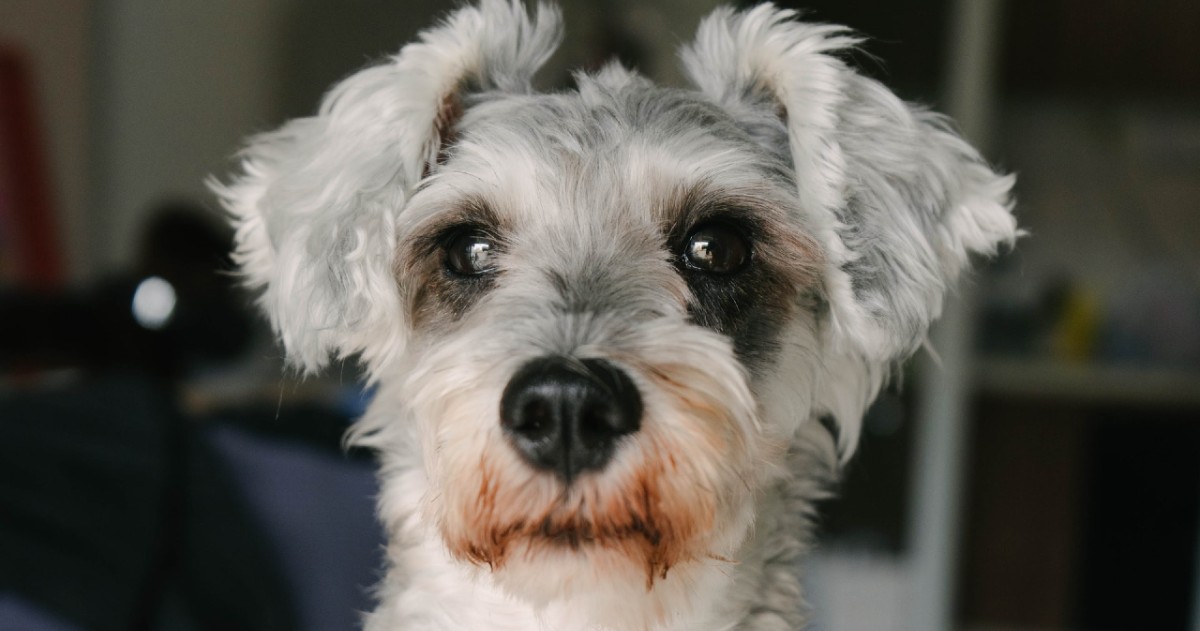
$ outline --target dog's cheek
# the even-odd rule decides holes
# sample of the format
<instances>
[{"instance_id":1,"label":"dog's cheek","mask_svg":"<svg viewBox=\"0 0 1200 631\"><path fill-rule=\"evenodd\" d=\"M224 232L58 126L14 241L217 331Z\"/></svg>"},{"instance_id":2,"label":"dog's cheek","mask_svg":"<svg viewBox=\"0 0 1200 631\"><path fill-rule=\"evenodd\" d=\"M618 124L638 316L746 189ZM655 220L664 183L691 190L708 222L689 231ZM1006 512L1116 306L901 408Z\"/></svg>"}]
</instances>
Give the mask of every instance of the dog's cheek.
<instances>
[{"instance_id":1,"label":"dog's cheek","mask_svg":"<svg viewBox=\"0 0 1200 631\"><path fill-rule=\"evenodd\" d=\"M711 275L684 268L680 270L690 289L691 296L687 312L694 323L727 336L731 340L737 360L753 375L760 375L776 364L782 351L782 338L786 327L804 306L804 296L811 293L819 284L822 257L820 249L810 237L774 222L766 222L755 245L754 258L746 269L730 275Z\"/></svg>"},{"instance_id":2,"label":"dog's cheek","mask_svg":"<svg viewBox=\"0 0 1200 631\"><path fill-rule=\"evenodd\" d=\"M430 427L433 437L427 444L432 453L427 465L436 490L429 499L436 509L439 527L448 548L458 557L474 563L490 565L502 563L504 554L500 533L479 536L509 512L523 515L544 510L541 503L554 496L551 489L520 461L513 450L509 449L484 397L477 397L470 393L461 393L447 398L444 408Z\"/></svg>"},{"instance_id":3,"label":"dog's cheek","mask_svg":"<svg viewBox=\"0 0 1200 631\"><path fill-rule=\"evenodd\" d=\"M757 266L733 278L708 278L692 272L688 278L692 299L688 305L689 315L696 324L723 334L731 340L737 358L753 375L769 367L779 357L781 332L793 316L796 307L798 290L791 278L763 265Z\"/></svg>"},{"instance_id":4,"label":"dog's cheek","mask_svg":"<svg viewBox=\"0 0 1200 631\"><path fill-rule=\"evenodd\" d=\"M496 286L496 274L486 274L476 277L457 276L446 269L439 257L426 257L426 259L398 272L398 281L405 297L413 328L422 333L431 334L458 322L490 291Z\"/></svg>"},{"instance_id":5,"label":"dog's cheek","mask_svg":"<svg viewBox=\"0 0 1200 631\"><path fill-rule=\"evenodd\" d=\"M739 285L731 285L724 281L714 282L704 280L691 283L693 299L688 306L689 314L697 324L726 335L731 339L737 357L751 372L756 372L768 364L778 351L777 335L786 312L758 295L756 289Z\"/></svg>"}]
</instances>

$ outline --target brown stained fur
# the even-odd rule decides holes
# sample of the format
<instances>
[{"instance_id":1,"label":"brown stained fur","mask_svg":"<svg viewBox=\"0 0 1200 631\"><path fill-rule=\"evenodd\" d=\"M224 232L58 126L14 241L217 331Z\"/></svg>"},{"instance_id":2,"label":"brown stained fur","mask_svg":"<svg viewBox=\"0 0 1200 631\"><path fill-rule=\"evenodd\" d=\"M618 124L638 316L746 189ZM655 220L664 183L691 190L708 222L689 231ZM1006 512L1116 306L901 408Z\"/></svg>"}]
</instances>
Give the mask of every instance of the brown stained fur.
<instances>
[{"instance_id":1,"label":"brown stained fur","mask_svg":"<svg viewBox=\"0 0 1200 631\"><path fill-rule=\"evenodd\" d=\"M539 514L513 514L507 509L514 504L498 497L497 471L481 458L480 483L475 507L462 506L460 511L470 520L459 536L447 538L446 543L452 554L462 560L499 570L521 546L531 555L565 549L576 551L592 547L614 552L643 566L648 590L657 578L664 578L673 565L702 556L703 551L696 550L698 541L709 531L715 520L713 501L699 498L689 504L677 500L684 490L664 486L665 481L678 479L672 460L647 458L645 463L615 489L600 492L595 485L568 491Z\"/></svg>"}]
</instances>

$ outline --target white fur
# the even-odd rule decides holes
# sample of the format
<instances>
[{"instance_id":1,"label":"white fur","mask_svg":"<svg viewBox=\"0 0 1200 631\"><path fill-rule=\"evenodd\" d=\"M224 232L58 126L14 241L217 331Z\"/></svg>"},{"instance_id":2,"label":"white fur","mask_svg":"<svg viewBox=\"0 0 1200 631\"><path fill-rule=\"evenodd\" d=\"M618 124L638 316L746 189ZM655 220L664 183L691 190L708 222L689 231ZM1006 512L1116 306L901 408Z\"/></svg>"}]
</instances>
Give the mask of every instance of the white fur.
<instances>
[{"instance_id":1,"label":"white fur","mask_svg":"<svg viewBox=\"0 0 1200 631\"><path fill-rule=\"evenodd\" d=\"M388 568L368 631L476 629L635 630L798 629L805 618L798 563L807 547L813 508L857 443L862 416L895 363L913 352L971 254L990 254L1016 235L1007 197L1012 178L998 176L937 117L910 107L833 55L857 41L842 28L796 22L792 13L765 4L741 13L722 8L709 17L682 56L698 92L664 90L616 64L577 78L577 90L549 95L532 94L529 80L560 40L558 13L540 6L532 18L516 1L486 0L455 12L387 62L355 74L330 91L317 115L250 139L240 175L227 185L213 183L237 225L237 260L297 368L315 372L333 355L358 355L380 392L349 439L378 451L381 467L380 515L389 535ZM526 464L508 442L498 420L500 394L522 363L546 355L608 360L629 375L645 403L640 431L625 438L604 468L570 484ZM751 213L757 231L754 267L764 269L763 290L725 308L732 324L704 323L703 285L673 262L672 227L689 216L681 200ZM480 221L497 235L497 270L474 285L442 271L436 225ZM602 533L572 548L550 543L537 532L556 519L572 532ZM837 437L813 419L834 416ZM748 318L762 327L728 328Z\"/></svg>"}]
</instances>

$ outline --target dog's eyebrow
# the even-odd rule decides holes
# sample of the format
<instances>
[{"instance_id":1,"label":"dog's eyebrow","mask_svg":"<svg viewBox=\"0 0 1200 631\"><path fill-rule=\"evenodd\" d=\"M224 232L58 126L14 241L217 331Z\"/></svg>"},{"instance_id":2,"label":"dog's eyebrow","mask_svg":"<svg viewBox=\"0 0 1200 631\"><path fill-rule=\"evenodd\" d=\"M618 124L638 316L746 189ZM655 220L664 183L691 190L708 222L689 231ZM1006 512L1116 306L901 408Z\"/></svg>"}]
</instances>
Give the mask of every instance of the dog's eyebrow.
<instances>
[{"instance_id":1,"label":"dog's eyebrow","mask_svg":"<svg viewBox=\"0 0 1200 631\"><path fill-rule=\"evenodd\" d=\"M702 224L712 221L723 221L731 223L752 241L756 258L761 262L790 275L795 286L815 286L819 281L819 267L825 255L813 238L795 226L789 226L786 201L777 198L768 190L749 188L733 189L702 184L681 188L663 200L658 217L668 248L677 253L683 245L691 231Z\"/></svg>"},{"instance_id":2,"label":"dog's eyebrow","mask_svg":"<svg viewBox=\"0 0 1200 631\"><path fill-rule=\"evenodd\" d=\"M725 220L733 222L750 232L749 236L756 239L764 236L770 230L771 218L779 215L781 210L769 201L748 191L733 191L701 185L678 190L667 196L659 210L659 218L665 235L672 241L683 238L692 228L708 221Z\"/></svg>"},{"instance_id":3,"label":"dog's eyebrow","mask_svg":"<svg viewBox=\"0 0 1200 631\"><path fill-rule=\"evenodd\" d=\"M454 203L446 210L423 220L414 231L414 241L420 241L437 238L448 230L465 226L475 227L483 231L497 235L505 231L506 225L500 215L482 198L471 196Z\"/></svg>"},{"instance_id":4,"label":"dog's eyebrow","mask_svg":"<svg viewBox=\"0 0 1200 631\"><path fill-rule=\"evenodd\" d=\"M419 267L419 262L444 246L448 234L460 228L471 228L493 237L500 238L509 231L507 224L485 199L474 196L470 196L453 203L447 210L435 214L420 221L413 231L413 235L402 247L396 263L396 272L401 273Z\"/></svg>"}]
</instances>

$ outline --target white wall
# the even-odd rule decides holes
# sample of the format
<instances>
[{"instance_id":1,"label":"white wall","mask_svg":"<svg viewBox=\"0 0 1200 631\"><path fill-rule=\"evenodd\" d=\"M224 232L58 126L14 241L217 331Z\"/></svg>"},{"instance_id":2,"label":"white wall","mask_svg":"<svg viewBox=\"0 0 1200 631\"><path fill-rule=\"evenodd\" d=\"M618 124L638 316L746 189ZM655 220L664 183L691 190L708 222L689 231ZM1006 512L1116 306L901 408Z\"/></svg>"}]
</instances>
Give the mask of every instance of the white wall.
<instances>
[{"instance_id":1,"label":"white wall","mask_svg":"<svg viewBox=\"0 0 1200 631\"><path fill-rule=\"evenodd\" d=\"M98 269L113 270L129 263L135 254L138 226L156 200L187 196L214 206L202 183L208 174L227 172L232 164L228 159L246 134L278 125L278 55L282 13L289 3L284 0L106 0L95 5L94 41L93 192L88 220L89 258Z\"/></svg>"}]
</instances>

